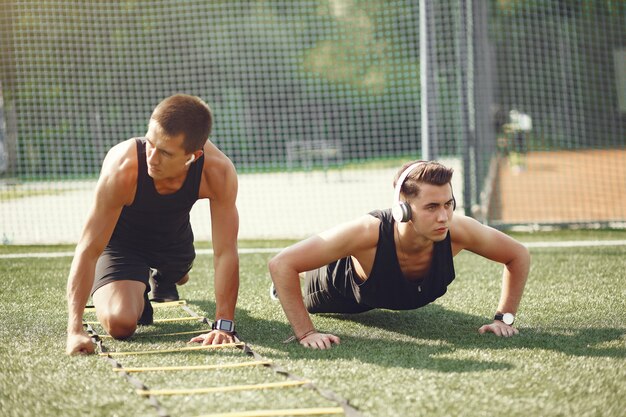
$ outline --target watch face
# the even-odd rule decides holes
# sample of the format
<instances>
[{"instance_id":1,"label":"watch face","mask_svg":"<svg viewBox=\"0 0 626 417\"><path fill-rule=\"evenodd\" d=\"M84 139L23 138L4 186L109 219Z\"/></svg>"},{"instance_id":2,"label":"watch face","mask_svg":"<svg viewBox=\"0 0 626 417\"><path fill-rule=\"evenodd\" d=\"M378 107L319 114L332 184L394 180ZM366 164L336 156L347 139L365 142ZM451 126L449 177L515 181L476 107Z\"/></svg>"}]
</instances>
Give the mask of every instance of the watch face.
<instances>
[{"instance_id":1,"label":"watch face","mask_svg":"<svg viewBox=\"0 0 626 417\"><path fill-rule=\"evenodd\" d=\"M218 330L220 330L228 332L232 332L234 327L234 323L232 321L228 320L218 320L217 327Z\"/></svg>"},{"instance_id":2,"label":"watch face","mask_svg":"<svg viewBox=\"0 0 626 417\"><path fill-rule=\"evenodd\" d=\"M502 320L505 324L510 325L512 325L515 319L515 316L511 313L506 313L504 314L503 315Z\"/></svg>"}]
</instances>

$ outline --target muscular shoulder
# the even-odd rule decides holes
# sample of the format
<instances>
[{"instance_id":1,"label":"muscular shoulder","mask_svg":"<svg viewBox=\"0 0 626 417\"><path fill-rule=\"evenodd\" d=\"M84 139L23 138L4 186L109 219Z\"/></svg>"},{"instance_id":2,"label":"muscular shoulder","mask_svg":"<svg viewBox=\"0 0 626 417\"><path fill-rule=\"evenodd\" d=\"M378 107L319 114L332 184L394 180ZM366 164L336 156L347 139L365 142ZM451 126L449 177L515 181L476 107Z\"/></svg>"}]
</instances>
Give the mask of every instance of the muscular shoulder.
<instances>
[{"instance_id":1,"label":"muscular shoulder","mask_svg":"<svg viewBox=\"0 0 626 417\"><path fill-rule=\"evenodd\" d=\"M138 161L137 156L136 143L134 139L129 139L114 146L108 151L103 162L99 180L99 186L103 187L112 192L126 204L130 204L133 200L137 182Z\"/></svg>"},{"instance_id":2,"label":"muscular shoulder","mask_svg":"<svg viewBox=\"0 0 626 417\"><path fill-rule=\"evenodd\" d=\"M204 161L202 179L200 190L200 198L208 198L212 200L234 200L236 198L238 185L237 174L235 167L231 160L212 143L208 141L204 148Z\"/></svg>"},{"instance_id":3,"label":"muscular shoulder","mask_svg":"<svg viewBox=\"0 0 626 417\"><path fill-rule=\"evenodd\" d=\"M516 258L528 258L528 251L524 245L502 232L487 225L482 224L473 218L455 215L450 226L450 233L452 242L453 254L455 255L462 250L468 250L484 257L488 259L502 263L507 263Z\"/></svg>"},{"instance_id":4,"label":"muscular shoulder","mask_svg":"<svg viewBox=\"0 0 626 417\"><path fill-rule=\"evenodd\" d=\"M378 230L379 220L369 215L365 215L355 219L341 224L297 243L285 249L275 258L275 262L291 264L293 268L300 272L313 270L336 260L349 256L353 256L359 259L373 258L371 254L376 248L378 237Z\"/></svg>"},{"instance_id":5,"label":"muscular shoulder","mask_svg":"<svg viewBox=\"0 0 626 417\"><path fill-rule=\"evenodd\" d=\"M452 221L450 225L450 236L454 254L456 254L462 250L472 246L473 242L480 238L481 230L484 226L474 219L461 214L455 213Z\"/></svg>"},{"instance_id":6,"label":"muscular shoulder","mask_svg":"<svg viewBox=\"0 0 626 417\"><path fill-rule=\"evenodd\" d=\"M108 151L103 162L101 176L106 176L120 180L128 180L133 178L136 180L138 166L136 145L134 139L129 139L114 146Z\"/></svg>"},{"instance_id":7,"label":"muscular shoulder","mask_svg":"<svg viewBox=\"0 0 626 417\"><path fill-rule=\"evenodd\" d=\"M335 241L349 250L350 254L354 254L355 251L377 247L379 237L379 228L381 220L368 214L359 217L355 219L339 225L319 234L319 236L330 241Z\"/></svg>"},{"instance_id":8,"label":"muscular shoulder","mask_svg":"<svg viewBox=\"0 0 626 417\"><path fill-rule=\"evenodd\" d=\"M465 249L479 254L502 250L510 249L511 244L516 243L514 240L503 233L489 226L485 225L470 217L456 214L450 226L450 233L453 250L454 255Z\"/></svg>"}]
</instances>

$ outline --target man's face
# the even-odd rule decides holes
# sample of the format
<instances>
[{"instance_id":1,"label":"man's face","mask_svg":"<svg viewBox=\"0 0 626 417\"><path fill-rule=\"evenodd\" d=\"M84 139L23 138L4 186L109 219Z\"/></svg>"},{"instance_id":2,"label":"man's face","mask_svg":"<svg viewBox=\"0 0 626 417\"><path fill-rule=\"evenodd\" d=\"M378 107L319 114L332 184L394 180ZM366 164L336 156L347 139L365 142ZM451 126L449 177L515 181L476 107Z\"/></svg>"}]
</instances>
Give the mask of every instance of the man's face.
<instances>
[{"instance_id":1,"label":"man's face","mask_svg":"<svg viewBox=\"0 0 626 417\"><path fill-rule=\"evenodd\" d=\"M150 120L148 131L146 134L146 156L148 173L154 180L173 178L186 174L187 168L187 163L192 154L187 154L183 148L184 135L182 134L173 137L167 136L158 123L154 120Z\"/></svg>"},{"instance_id":2,"label":"man's face","mask_svg":"<svg viewBox=\"0 0 626 417\"><path fill-rule=\"evenodd\" d=\"M411 210L412 210L411 222L415 231L426 238L435 241L441 241L446 237L453 213L453 198L451 186L448 184L441 186L426 184L421 184L420 188L421 190L418 197L410 199Z\"/></svg>"}]
</instances>

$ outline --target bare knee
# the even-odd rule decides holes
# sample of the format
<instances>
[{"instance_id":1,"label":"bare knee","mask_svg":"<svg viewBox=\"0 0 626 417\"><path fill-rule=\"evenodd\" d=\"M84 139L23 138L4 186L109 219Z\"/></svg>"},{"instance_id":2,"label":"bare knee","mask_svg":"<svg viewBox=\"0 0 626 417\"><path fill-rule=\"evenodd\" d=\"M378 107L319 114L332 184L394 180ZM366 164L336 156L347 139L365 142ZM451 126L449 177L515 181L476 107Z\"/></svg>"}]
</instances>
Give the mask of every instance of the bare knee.
<instances>
[{"instance_id":1,"label":"bare knee","mask_svg":"<svg viewBox=\"0 0 626 417\"><path fill-rule=\"evenodd\" d=\"M279 254L271 259L268 263L268 267L272 281L276 276L291 275L297 273L300 279L305 279L305 272L298 272L292 268L291 268L281 259Z\"/></svg>"},{"instance_id":2,"label":"bare knee","mask_svg":"<svg viewBox=\"0 0 626 417\"><path fill-rule=\"evenodd\" d=\"M121 340L129 338L135 333L137 326L137 318L128 314L119 313L115 314L109 314L105 317L100 318L100 322L111 337Z\"/></svg>"},{"instance_id":3,"label":"bare knee","mask_svg":"<svg viewBox=\"0 0 626 417\"><path fill-rule=\"evenodd\" d=\"M278 256L274 256L268 263L268 268L273 281L274 277L279 275L281 271L281 269L283 265L279 259Z\"/></svg>"}]
</instances>

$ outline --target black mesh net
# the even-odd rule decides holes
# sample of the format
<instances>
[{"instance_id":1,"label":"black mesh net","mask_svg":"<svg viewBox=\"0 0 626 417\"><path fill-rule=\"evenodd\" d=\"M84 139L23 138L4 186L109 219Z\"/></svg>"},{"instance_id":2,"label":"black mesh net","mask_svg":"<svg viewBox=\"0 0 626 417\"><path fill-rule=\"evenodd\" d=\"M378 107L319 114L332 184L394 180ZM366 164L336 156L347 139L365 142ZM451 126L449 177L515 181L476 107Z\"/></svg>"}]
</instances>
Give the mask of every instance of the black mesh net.
<instances>
[{"instance_id":1,"label":"black mesh net","mask_svg":"<svg viewBox=\"0 0 626 417\"><path fill-rule=\"evenodd\" d=\"M572 224L623 225L626 220L626 79L626 7L623 1L412 1L355 0L223 1L2 1L0 15L0 232L5 243L76 242L89 205L102 159L109 147L131 137L144 135L152 108L165 97L180 91L202 97L215 110L215 125L211 140L233 160L240 175L241 237L302 237L371 210L391 205L393 173L406 161L426 157L439 159L455 168L455 190L461 211L495 225ZM192 218L198 238L210 238L206 204L199 203Z\"/></svg>"}]
</instances>

